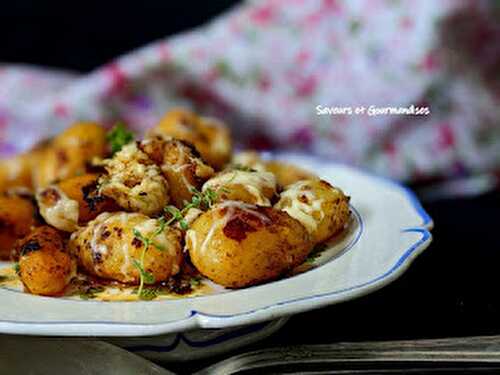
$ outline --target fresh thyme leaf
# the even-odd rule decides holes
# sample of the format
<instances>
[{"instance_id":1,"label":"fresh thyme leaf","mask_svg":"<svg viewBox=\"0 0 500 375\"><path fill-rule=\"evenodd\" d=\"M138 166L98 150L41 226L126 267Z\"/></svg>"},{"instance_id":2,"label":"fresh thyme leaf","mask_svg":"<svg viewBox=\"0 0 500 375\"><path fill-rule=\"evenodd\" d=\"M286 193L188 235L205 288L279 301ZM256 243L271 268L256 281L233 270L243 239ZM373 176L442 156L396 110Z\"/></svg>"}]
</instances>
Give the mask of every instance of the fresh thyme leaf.
<instances>
[{"instance_id":1,"label":"fresh thyme leaf","mask_svg":"<svg viewBox=\"0 0 500 375\"><path fill-rule=\"evenodd\" d=\"M134 236L138 239L143 243L145 248L147 249L149 246L149 239L143 236L141 232L134 228L133 231Z\"/></svg>"},{"instance_id":2,"label":"fresh thyme leaf","mask_svg":"<svg viewBox=\"0 0 500 375\"><path fill-rule=\"evenodd\" d=\"M149 249L150 245L154 247L160 251L165 251L165 247L162 245L154 241L155 238L165 230L165 228L168 224L163 216L158 221L158 227L149 237L145 237L140 231L135 228L133 229L133 233L135 237L143 243L143 247L140 258L140 262L134 259L133 262L134 266L139 270L140 278L139 292L138 293L140 298L142 298L142 294L144 290L144 284L154 284L155 280L154 276L149 272L144 269L144 259L146 251Z\"/></svg>"},{"instance_id":3,"label":"fresh thyme leaf","mask_svg":"<svg viewBox=\"0 0 500 375\"><path fill-rule=\"evenodd\" d=\"M132 132L128 131L126 127L122 123L118 123L107 133L107 141L110 143L111 147L112 154L114 154L122 149L122 147L130 143L134 140L134 136Z\"/></svg>"},{"instance_id":4,"label":"fresh thyme leaf","mask_svg":"<svg viewBox=\"0 0 500 375\"><path fill-rule=\"evenodd\" d=\"M144 269L143 264L140 262L134 259L133 258L133 263L136 268L138 269L141 276L144 281L144 283L151 284L155 283L155 279L152 273L148 272Z\"/></svg>"},{"instance_id":5,"label":"fresh thyme leaf","mask_svg":"<svg viewBox=\"0 0 500 375\"><path fill-rule=\"evenodd\" d=\"M305 263L309 264L313 264L314 262L321 254L326 248L326 244L319 244L317 245L316 245L308 256L305 261Z\"/></svg>"},{"instance_id":6,"label":"fresh thyme leaf","mask_svg":"<svg viewBox=\"0 0 500 375\"><path fill-rule=\"evenodd\" d=\"M100 293L104 291L104 288L102 287L91 287L86 290L82 291L79 295L81 299L87 300L96 298L98 293Z\"/></svg>"},{"instance_id":7,"label":"fresh thyme leaf","mask_svg":"<svg viewBox=\"0 0 500 375\"><path fill-rule=\"evenodd\" d=\"M202 278L199 276L193 276L190 280L190 284L192 288L194 288L200 286L202 283Z\"/></svg>"},{"instance_id":8,"label":"fresh thyme leaf","mask_svg":"<svg viewBox=\"0 0 500 375\"><path fill-rule=\"evenodd\" d=\"M250 172L256 172L256 170L248 166L247 166L240 164L234 164L233 167L236 170Z\"/></svg>"},{"instance_id":9,"label":"fresh thyme leaf","mask_svg":"<svg viewBox=\"0 0 500 375\"><path fill-rule=\"evenodd\" d=\"M157 288L144 288L140 297L143 300L154 300L158 295L158 293Z\"/></svg>"},{"instance_id":10,"label":"fresh thyme leaf","mask_svg":"<svg viewBox=\"0 0 500 375\"><path fill-rule=\"evenodd\" d=\"M189 228L189 224L188 226L187 222L183 219L179 221L179 224L182 230L187 231Z\"/></svg>"},{"instance_id":11,"label":"fresh thyme leaf","mask_svg":"<svg viewBox=\"0 0 500 375\"><path fill-rule=\"evenodd\" d=\"M186 221L184 220L184 216L188 209L193 207L189 204L181 211L173 206L167 206L165 207L165 211L171 215L171 217L165 224L165 225L169 225L178 221L181 228L181 229L186 230L188 229L188 225Z\"/></svg>"},{"instance_id":12,"label":"fresh thyme leaf","mask_svg":"<svg viewBox=\"0 0 500 375\"><path fill-rule=\"evenodd\" d=\"M158 250L163 252L164 250L165 252L165 248L164 246L152 241L151 244L154 247Z\"/></svg>"}]
</instances>

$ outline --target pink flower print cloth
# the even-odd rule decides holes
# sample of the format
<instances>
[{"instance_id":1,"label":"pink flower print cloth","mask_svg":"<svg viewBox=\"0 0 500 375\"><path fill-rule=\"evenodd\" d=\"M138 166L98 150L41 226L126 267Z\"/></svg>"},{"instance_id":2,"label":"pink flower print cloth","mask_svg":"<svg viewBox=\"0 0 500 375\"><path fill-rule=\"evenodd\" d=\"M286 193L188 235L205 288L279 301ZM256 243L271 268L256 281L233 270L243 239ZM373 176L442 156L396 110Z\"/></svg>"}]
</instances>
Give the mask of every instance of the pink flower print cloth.
<instances>
[{"instance_id":1,"label":"pink flower print cloth","mask_svg":"<svg viewBox=\"0 0 500 375\"><path fill-rule=\"evenodd\" d=\"M181 105L221 118L229 123L238 141L245 146L299 150L364 168L376 173L406 181L467 175L498 170L500 165L500 126L499 85L490 85L499 76L493 68L500 59L500 48L491 48L500 42L499 23L491 22L487 2L387 0L263 0L247 2L199 29L153 43L119 58L87 75L21 66L0 66L0 149L4 155L25 150L42 138L52 135L77 120L93 120L108 124L121 119L140 132L153 125L170 108ZM430 114L417 116L356 114L320 115L317 107L383 108L388 107L411 107L429 107ZM481 62L449 64L447 52L456 40L467 41L453 51L463 50L463 61L467 61L468 51ZM463 36L461 30L468 30L475 35ZM471 28L462 28L462 22L471 22ZM469 66L480 66L472 71Z\"/></svg>"}]
</instances>

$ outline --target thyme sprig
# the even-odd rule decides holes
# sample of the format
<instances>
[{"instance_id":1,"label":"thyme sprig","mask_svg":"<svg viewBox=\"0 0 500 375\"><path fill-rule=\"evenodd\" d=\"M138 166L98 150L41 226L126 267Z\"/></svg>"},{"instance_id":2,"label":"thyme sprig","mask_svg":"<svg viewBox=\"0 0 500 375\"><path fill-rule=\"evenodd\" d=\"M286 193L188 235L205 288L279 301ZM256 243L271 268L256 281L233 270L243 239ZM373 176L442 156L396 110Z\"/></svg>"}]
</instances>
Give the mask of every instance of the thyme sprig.
<instances>
[{"instance_id":1,"label":"thyme sprig","mask_svg":"<svg viewBox=\"0 0 500 375\"><path fill-rule=\"evenodd\" d=\"M144 260L146 252L151 246L155 248L160 251L165 251L165 247L155 242L155 238L162 233L167 225L167 223L164 217L158 218L158 227L153 233L146 237L139 230L134 227L133 232L135 238L142 242L143 246L140 257L139 262L135 258L133 261L133 265L138 269L140 277L140 283L138 291L138 296L142 299L146 299L144 293L144 284L154 284L156 280L153 274L145 270L144 264Z\"/></svg>"},{"instance_id":2,"label":"thyme sprig","mask_svg":"<svg viewBox=\"0 0 500 375\"><path fill-rule=\"evenodd\" d=\"M211 208L215 204L218 199L219 195L219 191L228 192L228 190L224 188L221 188L216 191L208 187L205 191L201 192L195 188L191 188L190 190L193 195L190 202L185 201L184 206L182 210L170 205L165 207L165 212L171 215L167 223L167 225L178 223L182 230L188 230L189 226L185 219L185 217L189 210L194 208L199 209L205 210Z\"/></svg>"}]
</instances>

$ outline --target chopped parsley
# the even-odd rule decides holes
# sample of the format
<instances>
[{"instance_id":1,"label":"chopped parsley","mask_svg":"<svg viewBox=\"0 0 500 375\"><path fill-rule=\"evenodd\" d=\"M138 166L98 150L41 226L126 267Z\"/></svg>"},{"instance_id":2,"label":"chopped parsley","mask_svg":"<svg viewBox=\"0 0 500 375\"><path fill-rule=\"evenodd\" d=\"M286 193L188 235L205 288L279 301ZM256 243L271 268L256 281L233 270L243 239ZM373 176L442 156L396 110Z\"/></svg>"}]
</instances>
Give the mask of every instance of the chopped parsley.
<instances>
[{"instance_id":1,"label":"chopped parsley","mask_svg":"<svg viewBox=\"0 0 500 375\"><path fill-rule=\"evenodd\" d=\"M130 143L134 140L134 134L128 130L123 123L117 123L108 133L106 137L111 147L112 154L114 154L122 149L122 147Z\"/></svg>"}]
</instances>

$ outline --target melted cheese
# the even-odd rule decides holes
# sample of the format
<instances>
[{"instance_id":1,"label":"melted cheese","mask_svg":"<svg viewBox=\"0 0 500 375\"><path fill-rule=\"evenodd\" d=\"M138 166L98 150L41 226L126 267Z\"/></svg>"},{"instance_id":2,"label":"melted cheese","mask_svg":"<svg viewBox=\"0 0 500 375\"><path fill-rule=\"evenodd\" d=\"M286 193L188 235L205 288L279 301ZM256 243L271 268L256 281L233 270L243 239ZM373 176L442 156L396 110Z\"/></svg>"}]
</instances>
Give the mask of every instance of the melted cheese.
<instances>
[{"instance_id":1,"label":"melted cheese","mask_svg":"<svg viewBox=\"0 0 500 375\"><path fill-rule=\"evenodd\" d=\"M168 184L158 167L152 163L148 156L137 147L136 143L132 143L123 147L121 151L115 154L113 158L105 160L104 165L109 175L100 180L102 184L100 191L103 195L111 197L122 207L128 210L143 213L147 215L153 215L159 213L168 202ZM126 184L127 181L136 181L134 187Z\"/></svg>"},{"instance_id":2,"label":"melted cheese","mask_svg":"<svg viewBox=\"0 0 500 375\"><path fill-rule=\"evenodd\" d=\"M253 169L259 172L267 172L266 166L257 153L253 151L244 151L235 155L232 160L233 164L239 164Z\"/></svg>"},{"instance_id":3,"label":"melted cheese","mask_svg":"<svg viewBox=\"0 0 500 375\"><path fill-rule=\"evenodd\" d=\"M77 201L71 199L61 190L55 186L47 188L56 191L60 198L52 205L44 204L41 195L44 191L40 191L37 195L37 199L42 217L50 224L58 229L69 232L72 232L78 229L79 211L79 205Z\"/></svg>"},{"instance_id":4,"label":"melted cheese","mask_svg":"<svg viewBox=\"0 0 500 375\"><path fill-rule=\"evenodd\" d=\"M317 228L319 220L320 222L324 217L324 213L322 209L323 200L317 198L313 191L307 189L308 185L308 181L303 181L290 185L281 195L281 199L275 206L275 207L284 211L297 220L302 223L309 233L313 233ZM314 213L319 213L319 219L314 218Z\"/></svg>"},{"instance_id":5,"label":"melted cheese","mask_svg":"<svg viewBox=\"0 0 500 375\"><path fill-rule=\"evenodd\" d=\"M263 190L268 189L274 192L276 188L276 178L272 173L266 172L257 172L234 170L235 171L226 172L212 178L205 183L202 190L204 191L209 188L216 191L222 187L229 187L232 185L240 185L250 194L255 198L255 204L263 206L271 206L270 201L264 194Z\"/></svg>"},{"instance_id":6,"label":"melted cheese","mask_svg":"<svg viewBox=\"0 0 500 375\"><path fill-rule=\"evenodd\" d=\"M199 248L200 256L204 256L208 246L217 230L222 227L222 228L236 215L238 210L239 210L256 217L262 222L267 224L271 223L269 217L255 210L255 206L239 201L224 201L214 207L214 212L224 209L228 209L227 210L223 217L213 221L213 223ZM187 234L192 245L192 249L196 249L197 241L195 231L189 230Z\"/></svg>"}]
</instances>

